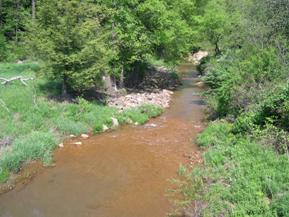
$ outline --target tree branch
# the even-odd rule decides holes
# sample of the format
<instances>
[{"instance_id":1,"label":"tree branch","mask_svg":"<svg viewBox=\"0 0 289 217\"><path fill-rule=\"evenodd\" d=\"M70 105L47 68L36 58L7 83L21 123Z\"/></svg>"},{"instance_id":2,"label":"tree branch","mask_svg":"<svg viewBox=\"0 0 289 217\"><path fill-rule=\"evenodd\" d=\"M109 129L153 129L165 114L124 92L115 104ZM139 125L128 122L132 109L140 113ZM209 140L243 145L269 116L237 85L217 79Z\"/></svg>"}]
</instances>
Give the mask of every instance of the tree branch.
<instances>
[{"instance_id":1,"label":"tree branch","mask_svg":"<svg viewBox=\"0 0 289 217\"><path fill-rule=\"evenodd\" d=\"M17 77L7 78L9 79L1 77L0 76L0 81L2 81L1 84L4 85L5 85L16 80L19 80L23 85L27 86L29 84L25 83L30 80L33 80L33 78L26 78L22 76L15 76Z\"/></svg>"}]
</instances>

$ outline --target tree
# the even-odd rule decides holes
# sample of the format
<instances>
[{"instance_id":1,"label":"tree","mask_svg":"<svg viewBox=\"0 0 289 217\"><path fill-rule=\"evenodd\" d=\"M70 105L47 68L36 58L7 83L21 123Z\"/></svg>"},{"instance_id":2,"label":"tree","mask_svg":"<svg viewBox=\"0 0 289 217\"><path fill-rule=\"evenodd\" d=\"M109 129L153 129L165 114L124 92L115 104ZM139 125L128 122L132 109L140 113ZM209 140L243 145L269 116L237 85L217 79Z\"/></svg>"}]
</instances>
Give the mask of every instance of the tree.
<instances>
[{"instance_id":1,"label":"tree","mask_svg":"<svg viewBox=\"0 0 289 217\"><path fill-rule=\"evenodd\" d=\"M91 88L101 87L102 81L102 76L109 72L109 62L112 58L113 54L109 41L108 42L110 32L101 26L102 19L105 19L102 8L86 0L73 0L69 1L63 0L47 0L42 2L38 10L37 20L30 25L30 33L27 38L33 50L40 59L44 60L48 68L47 72L50 77L61 80L63 85L62 92L63 96L67 95L67 90L73 91L80 93Z\"/></svg>"},{"instance_id":2,"label":"tree","mask_svg":"<svg viewBox=\"0 0 289 217\"><path fill-rule=\"evenodd\" d=\"M148 60L153 58L162 59L168 62L175 63L188 54L193 46L195 32L192 26L195 22L196 7L194 5L195 0L182 0L181 2L176 0L148 0L144 1L138 0L133 1L129 0L118 1L104 0L99 0L98 5L104 5L113 11L110 18L106 21L114 28L114 44L116 45L118 54L113 62L113 70L117 72L116 76L121 75L124 70L127 80L136 81L141 80L143 71Z\"/></svg>"},{"instance_id":3,"label":"tree","mask_svg":"<svg viewBox=\"0 0 289 217\"><path fill-rule=\"evenodd\" d=\"M204 15L200 20L200 31L202 32L202 36L206 38L215 48L215 54L218 55L222 52L221 51L220 44L226 35L228 33L231 26L231 17L227 14L226 5L226 1L224 0L210 0L206 6L205 7L204 11Z\"/></svg>"}]
</instances>

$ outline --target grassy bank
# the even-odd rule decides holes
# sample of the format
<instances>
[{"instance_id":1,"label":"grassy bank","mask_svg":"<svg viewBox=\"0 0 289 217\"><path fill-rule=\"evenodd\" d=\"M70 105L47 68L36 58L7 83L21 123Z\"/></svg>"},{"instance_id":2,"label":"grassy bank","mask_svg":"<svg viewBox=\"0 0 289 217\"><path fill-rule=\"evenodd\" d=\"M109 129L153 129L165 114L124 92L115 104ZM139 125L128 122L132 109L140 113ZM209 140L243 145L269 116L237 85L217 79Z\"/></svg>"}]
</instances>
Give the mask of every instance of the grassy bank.
<instances>
[{"instance_id":1,"label":"grassy bank","mask_svg":"<svg viewBox=\"0 0 289 217\"><path fill-rule=\"evenodd\" d=\"M198 144L202 147L206 148L204 155L204 165L187 172L185 176L185 181L181 187L181 191L185 196L185 205L191 205L193 200L195 205L192 209L196 214L195 216L268 216L289 216L289 211L288 207L289 201L289 160L286 154L281 155L277 154L273 148L264 147L254 139L236 135L232 133L233 125L223 121L218 121L211 124L198 138Z\"/></svg>"},{"instance_id":2,"label":"grassy bank","mask_svg":"<svg viewBox=\"0 0 289 217\"><path fill-rule=\"evenodd\" d=\"M142 124L151 118L160 115L163 110L151 105L146 105L119 113L116 109L98 104L95 102L89 102L81 98L77 99L77 103L57 102L53 100L49 100L47 96L55 92L55 84L51 84L43 78L35 78L35 72L42 69L37 63L26 63L24 64L0 64L0 77L10 78L16 76L34 77L35 79L27 82L29 86L25 86L19 81L15 81L8 85L0 85L0 170L0 182L5 182L11 172L18 172L23 164L33 160L41 160L46 164L50 164L53 159L53 151L58 143L69 135L72 134L77 136L81 134L90 132L99 133L103 131L103 124L112 129L113 125L112 118L117 119L120 124L135 122ZM53 90L49 88L54 86Z\"/></svg>"}]
</instances>

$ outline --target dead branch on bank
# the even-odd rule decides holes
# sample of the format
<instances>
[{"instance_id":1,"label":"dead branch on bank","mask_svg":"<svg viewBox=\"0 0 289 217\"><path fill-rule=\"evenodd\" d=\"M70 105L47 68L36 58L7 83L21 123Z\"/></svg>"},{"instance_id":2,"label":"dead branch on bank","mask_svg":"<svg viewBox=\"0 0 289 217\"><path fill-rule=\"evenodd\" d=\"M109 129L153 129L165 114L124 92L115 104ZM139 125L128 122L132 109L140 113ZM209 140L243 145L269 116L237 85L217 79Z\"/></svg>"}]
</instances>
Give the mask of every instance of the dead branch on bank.
<instances>
[{"instance_id":1,"label":"dead branch on bank","mask_svg":"<svg viewBox=\"0 0 289 217\"><path fill-rule=\"evenodd\" d=\"M0 81L2 81L1 83L2 85L6 85L14 81L19 80L23 85L28 86L28 84L26 82L30 80L33 80L33 78L26 78L22 76L15 76L17 77L7 78L9 79L1 77L0 76Z\"/></svg>"}]
</instances>

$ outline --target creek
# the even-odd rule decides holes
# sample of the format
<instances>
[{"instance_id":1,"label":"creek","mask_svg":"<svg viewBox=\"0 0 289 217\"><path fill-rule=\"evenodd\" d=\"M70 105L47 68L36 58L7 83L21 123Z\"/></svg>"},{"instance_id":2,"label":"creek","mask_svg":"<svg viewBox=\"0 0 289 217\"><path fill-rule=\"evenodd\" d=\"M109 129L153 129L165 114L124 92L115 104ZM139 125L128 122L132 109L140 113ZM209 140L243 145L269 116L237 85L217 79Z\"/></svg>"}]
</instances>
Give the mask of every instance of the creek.
<instances>
[{"instance_id":1,"label":"creek","mask_svg":"<svg viewBox=\"0 0 289 217\"><path fill-rule=\"evenodd\" d=\"M193 64L182 64L178 69L183 81L183 85L174 95L170 108L166 110L164 114L143 126L123 126L116 130L91 137L82 141L83 145L78 147L71 144L73 140L64 142L65 148L56 150L55 157L56 166L49 168L41 168L31 181L19 185L13 190L0 196L0 217L164 217L173 209L167 190L172 187L170 179L177 178L177 170L180 164L190 163L195 164L199 162L201 158L200 151L194 143L196 136L203 128L204 110L205 106L199 94L202 90L194 85L199 80Z\"/></svg>"}]
</instances>

